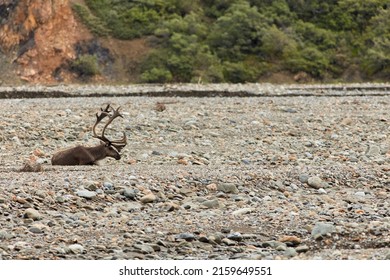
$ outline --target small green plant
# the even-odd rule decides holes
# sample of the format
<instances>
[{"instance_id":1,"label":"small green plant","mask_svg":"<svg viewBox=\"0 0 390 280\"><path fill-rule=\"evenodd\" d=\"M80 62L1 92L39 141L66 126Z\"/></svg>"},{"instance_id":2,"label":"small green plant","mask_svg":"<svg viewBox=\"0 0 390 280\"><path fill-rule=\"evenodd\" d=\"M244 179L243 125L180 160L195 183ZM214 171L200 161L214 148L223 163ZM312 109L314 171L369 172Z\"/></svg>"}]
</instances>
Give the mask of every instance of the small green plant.
<instances>
[{"instance_id":1,"label":"small green plant","mask_svg":"<svg viewBox=\"0 0 390 280\"><path fill-rule=\"evenodd\" d=\"M97 57L93 55L82 55L72 62L71 63L71 69L75 72L80 76L88 77L100 74L99 66L98 64Z\"/></svg>"}]
</instances>

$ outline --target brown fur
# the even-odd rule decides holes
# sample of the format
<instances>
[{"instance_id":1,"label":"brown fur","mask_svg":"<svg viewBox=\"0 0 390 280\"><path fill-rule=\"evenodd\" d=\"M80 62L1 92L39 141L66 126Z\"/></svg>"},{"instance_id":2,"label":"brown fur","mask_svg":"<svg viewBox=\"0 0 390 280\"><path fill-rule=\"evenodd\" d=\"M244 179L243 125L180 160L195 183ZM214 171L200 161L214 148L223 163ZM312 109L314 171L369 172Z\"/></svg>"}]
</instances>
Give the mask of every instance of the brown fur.
<instances>
[{"instance_id":1,"label":"brown fur","mask_svg":"<svg viewBox=\"0 0 390 280\"><path fill-rule=\"evenodd\" d=\"M111 157L119 160L121 157L117 150L110 145L105 144L104 142L99 145L94 147L90 147L78 146L61 151L60 151L53 155L51 162L52 162L52 165L92 165L97 164L98 161L103 159L107 157Z\"/></svg>"}]
</instances>

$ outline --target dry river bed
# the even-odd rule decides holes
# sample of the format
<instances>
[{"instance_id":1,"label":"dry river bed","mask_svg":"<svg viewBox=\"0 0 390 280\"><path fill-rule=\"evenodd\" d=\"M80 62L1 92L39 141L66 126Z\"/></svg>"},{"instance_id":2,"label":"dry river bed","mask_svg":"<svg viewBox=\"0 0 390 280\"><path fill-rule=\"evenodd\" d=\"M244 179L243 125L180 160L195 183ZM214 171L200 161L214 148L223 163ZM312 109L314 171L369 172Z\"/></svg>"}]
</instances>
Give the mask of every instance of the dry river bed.
<instances>
[{"instance_id":1,"label":"dry river bed","mask_svg":"<svg viewBox=\"0 0 390 280\"><path fill-rule=\"evenodd\" d=\"M390 95L377 96L235 97L186 98L178 97L91 97L29 99L1 99L0 142L0 259L278 259L390 259ZM119 161L105 159L97 166L57 167L50 164L51 155L58 150L80 144L93 146L99 142L90 134L96 113L106 102L121 107L125 118L116 120L108 132L111 138L121 137L121 130L126 132L129 141ZM28 172L31 166L40 168ZM165 104L156 106L157 101Z\"/></svg>"}]
</instances>

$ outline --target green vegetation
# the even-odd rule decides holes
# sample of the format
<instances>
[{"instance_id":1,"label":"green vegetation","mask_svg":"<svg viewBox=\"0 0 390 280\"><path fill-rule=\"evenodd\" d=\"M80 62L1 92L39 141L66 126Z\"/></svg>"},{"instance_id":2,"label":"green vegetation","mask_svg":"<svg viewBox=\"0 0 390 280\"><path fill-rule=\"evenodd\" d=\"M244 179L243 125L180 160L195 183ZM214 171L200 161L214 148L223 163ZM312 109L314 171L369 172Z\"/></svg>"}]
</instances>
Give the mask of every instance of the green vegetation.
<instances>
[{"instance_id":1,"label":"green vegetation","mask_svg":"<svg viewBox=\"0 0 390 280\"><path fill-rule=\"evenodd\" d=\"M265 75L280 72L295 74L301 72L316 80L323 81L339 80L348 69L356 69L368 80L390 80L390 5L388 0L333 0L329 1L309 0L197 0L190 1L177 0L85 0L86 6L75 4L73 9L96 36L111 36L125 41L141 37L148 37L153 50L142 63L139 81L146 82L255 82Z\"/></svg>"},{"instance_id":2,"label":"green vegetation","mask_svg":"<svg viewBox=\"0 0 390 280\"><path fill-rule=\"evenodd\" d=\"M101 73L100 72L97 57L93 55L80 55L76 60L72 62L70 66L72 70L82 77L88 77L96 75Z\"/></svg>"}]
</instances>

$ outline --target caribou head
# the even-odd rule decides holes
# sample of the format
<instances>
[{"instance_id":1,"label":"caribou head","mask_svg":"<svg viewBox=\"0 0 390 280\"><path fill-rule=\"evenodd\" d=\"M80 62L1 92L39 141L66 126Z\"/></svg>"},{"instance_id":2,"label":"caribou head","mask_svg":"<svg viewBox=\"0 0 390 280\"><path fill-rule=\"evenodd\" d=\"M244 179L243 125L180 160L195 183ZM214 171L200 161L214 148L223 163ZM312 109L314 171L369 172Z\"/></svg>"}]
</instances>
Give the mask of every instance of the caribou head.
<instances>
[{"instance_id":1,"label":"caribou head","mask_svg":"<svg viewBox=\"0 0 390 280\"><path fill-rule=\"evenodd\" d=\"M123 131L123 137L118 140L110 140L104 135L107 128L112 122L115 119L122 116L119 111L120 107L115 110L111 105L107 105L105 109L101 109L100 113L96 113L96 121L92 129L93 133L93 137L99 139L101 143L99 145L92 147L78 146L61 151L54 154L51 161L53 165L92 165L105 158L110 157L118 160L121 158L120 151L127 145L127 138L125 133ZM97 134L96 129L97 125L105 118L109 118L104 126L100 135Z\"/></svg>"}]
</instances>

